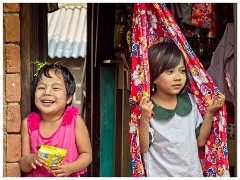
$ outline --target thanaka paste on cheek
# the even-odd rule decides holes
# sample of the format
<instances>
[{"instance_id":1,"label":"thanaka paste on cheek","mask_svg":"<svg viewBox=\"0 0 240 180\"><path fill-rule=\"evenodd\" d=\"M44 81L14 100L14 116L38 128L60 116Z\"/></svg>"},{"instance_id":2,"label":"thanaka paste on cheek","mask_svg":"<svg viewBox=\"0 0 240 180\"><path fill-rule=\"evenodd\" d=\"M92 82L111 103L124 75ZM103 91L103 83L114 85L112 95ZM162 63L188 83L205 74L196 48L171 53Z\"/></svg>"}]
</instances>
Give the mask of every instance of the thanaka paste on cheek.
<instances>
[{"instance_id":1,"label":"thanaka paste on cheek","mask_svg":"<svg viewBox=\"0 0 240 180\"><path fill-rule=\"evenodd\" d=\"M61 84L61 82L60 81L56 82L52 82L51 79L47 80L42 82L46 85L46 94L49 94L51 90L52 85L55 84Z\"/></svg>"}]
</instances>

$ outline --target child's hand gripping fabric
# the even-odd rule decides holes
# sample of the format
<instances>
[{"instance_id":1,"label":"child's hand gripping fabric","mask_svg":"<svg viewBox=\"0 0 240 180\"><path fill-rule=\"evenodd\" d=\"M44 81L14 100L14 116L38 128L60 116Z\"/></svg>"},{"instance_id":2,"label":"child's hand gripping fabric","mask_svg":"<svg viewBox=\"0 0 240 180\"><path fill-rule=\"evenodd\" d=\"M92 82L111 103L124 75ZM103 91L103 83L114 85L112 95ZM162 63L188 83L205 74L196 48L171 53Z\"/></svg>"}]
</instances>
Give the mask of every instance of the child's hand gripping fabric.
<instances>
[{"instance_id":1,"label":"child's hand gripping fabric","mask_svg":"<svg viewBox=\"0 0 240 180\"><path fill-rule=\"evenodd\" d=\"M216 97L211 100L213 101L210 101L208 108L207 106L207 111L205 115L204 120L201 126L200 133L197 139L197 142L199 147L203 147L206 143L208 138L211 131L212 123L214 115L214 113L218 110L224 105L225 101L225 97L222 93L218 93Z\"/></svg>"},{"instance_id":2,"label":"child's hand gripping fabric","mask_svg":"<svg viewBox=\"0 0 240 180\"><path fill-rule=\"evenodd\" d=\"M207 113L212 114L213 114L224 105L225 101L225 96L221 93L219 92L215 98L211 101L210 102L208 107L207 108Z\"/></svg>"},{"instance_id":3,"label":"child's hand gripping fabric","mask_svg":"<svg viewBox=\"0 0 240 180\"><path fill-rule=\"evenodd\" d=\"M150 100L150 98L146 96L144 96L141 100L139 105L141 112L141 120L146 121L148 122L149 120L152 116L152 112L153 106L154 106Z\"/></svg>"},{"instance_id":4,"label":"child's hand gripping fabric","mask_svg":"<svg viewBox=\"0 0 240 180\"><path fill-rule=\"evenodd\" d=\"M141 111L140 126L139 131L140 129L140 136L139 134L140 140L140 150L142 153L147 152L147 151L149 147L149 121L152 116L152 110L154 106L150 100L149 101L149 97L144 96L140 101L139 106Z\"/></svg>"}]
</instances>

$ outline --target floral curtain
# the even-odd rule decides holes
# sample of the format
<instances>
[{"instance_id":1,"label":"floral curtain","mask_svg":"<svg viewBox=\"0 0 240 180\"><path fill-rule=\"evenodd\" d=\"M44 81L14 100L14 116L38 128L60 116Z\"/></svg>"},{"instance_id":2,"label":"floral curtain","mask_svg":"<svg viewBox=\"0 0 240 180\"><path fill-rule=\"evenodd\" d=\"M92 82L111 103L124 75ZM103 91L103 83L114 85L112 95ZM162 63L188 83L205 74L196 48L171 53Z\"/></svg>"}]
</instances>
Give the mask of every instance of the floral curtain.
<instances>
[{"instance_id":1,"label":"floral curtain","mask_svg":"<svg viewBox=\"0 0 240 180\"><path fill-rule=\"evenodd\" d=\"M191 22L198 25L202 27L209 28L211 28L212 10L211 12L211 3L192 3L192 7Z\"/></svg>"},{"instance_id":2,"label":"floral curtain","mask_svg":"<svg viewBox=\"0 0 240 180\"><path fill-rule=\"evenodd\" d=\"M140 151L139 140L139 128L140 112L138 104L143 95L150 96L150 79L148 59L148 47L156 43L164 41L174 41L182 51L187 62L188 74L188 80L189 82L186 88L187 91L195 96L200 113L204 116L206 112L206 107L208 103L217 93L219 91L215 84L201 64L186 40L172 15L165 4L151 3L134 3L133 24L132 51L132 67L131 94L130 98L131 110L131 114L129 123L130 127L130 131L129 135L130 141L130 146L132 161L132 177L144 177L145 175L144 168ZM204 176L212 177L229 176L228 153L226 139L227 141L226 128L226 108L225 104L220 110L215 113L213 122L212 131L204 148L199 149L199 157L203 170Z\"/></svg>"}]
</instances>

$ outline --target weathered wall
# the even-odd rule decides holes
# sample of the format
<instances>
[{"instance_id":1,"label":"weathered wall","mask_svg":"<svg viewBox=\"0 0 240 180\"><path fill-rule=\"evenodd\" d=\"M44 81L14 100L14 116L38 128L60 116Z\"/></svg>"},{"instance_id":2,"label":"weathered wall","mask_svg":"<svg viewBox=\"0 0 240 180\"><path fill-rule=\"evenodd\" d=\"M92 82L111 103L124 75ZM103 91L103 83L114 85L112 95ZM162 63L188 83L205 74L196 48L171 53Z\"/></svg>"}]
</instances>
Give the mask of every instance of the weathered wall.
<instances>
[{"instance_id":1,"label":"weathered wall","mask_svg":"<svg viewBox=\"0 0 240 180\"><path fill-rule=\"evenodd\" d=\"M19 15L20 9L19 3L4 3L3 6L3 148L4 152L3 157L3 177L19 177L20 173L19 160L21 156L21 138L20 134L21 118L20 108L21 90L20 67L21 63L20 54L20 19Z\"/></svg>"}]
</instances>

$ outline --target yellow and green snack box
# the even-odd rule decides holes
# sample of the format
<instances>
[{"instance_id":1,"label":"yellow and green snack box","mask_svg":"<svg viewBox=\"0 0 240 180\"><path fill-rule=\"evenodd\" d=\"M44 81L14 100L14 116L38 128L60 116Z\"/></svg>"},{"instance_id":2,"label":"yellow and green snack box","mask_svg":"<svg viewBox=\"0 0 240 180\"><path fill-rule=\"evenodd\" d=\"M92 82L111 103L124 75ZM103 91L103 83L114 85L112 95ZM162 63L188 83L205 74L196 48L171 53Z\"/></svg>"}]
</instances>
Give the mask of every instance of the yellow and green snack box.
<instances>
[{"instance_id":1,"label":"yellow and green snack box","mask_svg":"<svg viewBox=\"0 0 240 180\"><path fill-rule=\"evenodd\" d=\"M52 146L44 145L42 145L38 147L38 157L40 158L47 163L47 166L44 167L48 169L52 166L57 166L60 162L61 164L61 162L66 155L67 151L67 150L60 148L59 148Z\"/></svg>"}]
</instances>

